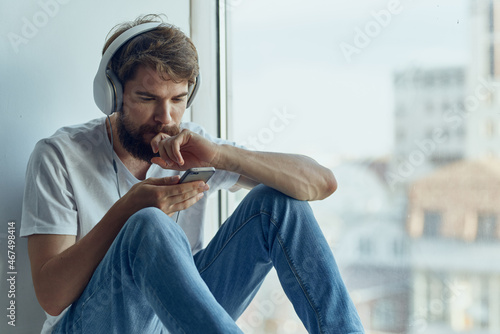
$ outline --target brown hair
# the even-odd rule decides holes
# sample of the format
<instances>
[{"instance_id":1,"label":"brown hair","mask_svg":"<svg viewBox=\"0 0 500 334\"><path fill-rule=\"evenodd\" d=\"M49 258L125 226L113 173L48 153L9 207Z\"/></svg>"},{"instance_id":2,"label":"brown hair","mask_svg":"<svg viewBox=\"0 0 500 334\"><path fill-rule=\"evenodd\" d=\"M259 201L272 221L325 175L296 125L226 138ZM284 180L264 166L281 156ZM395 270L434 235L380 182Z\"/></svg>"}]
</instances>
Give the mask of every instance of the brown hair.
<instances>
[{"instance_id":1,"label":"brown hair","mask_svg":"<svg viewBox=\"0 0 500 334\"><path fill-rule=\"evenodd\" d=\"M158 22L162 24L155 29L139 35L131 39L116 52L109 65L111 69L118 77L123 85L129 80L133 79L138 66L143 65L149 66L155 69L160 76L165 79L167 76L175 82L179 82L187 80L190 85L194 84L195 79L199 72L198 59L196 48L190 39L178 27L164 23L160 15L151 14L142 16L131 22L125 22L114 27L110 33L111 35L107 40L103 49L103 54L109 46L120 34L129 29L140 24L152 22Z\"/></svg>"}]
</instances>

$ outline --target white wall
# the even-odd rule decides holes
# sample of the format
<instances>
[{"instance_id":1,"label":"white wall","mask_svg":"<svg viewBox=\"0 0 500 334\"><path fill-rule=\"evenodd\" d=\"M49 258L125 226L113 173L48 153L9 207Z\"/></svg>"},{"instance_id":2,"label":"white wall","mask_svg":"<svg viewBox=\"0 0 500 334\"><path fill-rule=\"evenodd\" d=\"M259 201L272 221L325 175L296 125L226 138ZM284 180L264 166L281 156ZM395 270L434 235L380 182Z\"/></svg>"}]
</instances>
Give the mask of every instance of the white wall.
<instances>
[{"instance_id":1,"label":"white wall","mask_svg":"<svg viewBox=\"0 0 500 334\"><path fill-rule=\"evenodd\" d=\"M0 176L0 294L0 320L0 333L39 333L44 316L34 296L27 252L26 240L16 239L16 328L7 325L8 288L5 277L7 272L7 222L15 220L17 233L20 227L22 196L24 185L24 173L29 156L36 142L40 139L50 135L63 125L81 123L102 115L93 102L92 83L106 35L115 24L132 19L141 14L152 13L165 13L169 21L189 34L189 0L104 1L90 0L85 1L67 0L11 1L2 0L0 4L1 19L0 24Z\"/></svg>"}]
</instances>

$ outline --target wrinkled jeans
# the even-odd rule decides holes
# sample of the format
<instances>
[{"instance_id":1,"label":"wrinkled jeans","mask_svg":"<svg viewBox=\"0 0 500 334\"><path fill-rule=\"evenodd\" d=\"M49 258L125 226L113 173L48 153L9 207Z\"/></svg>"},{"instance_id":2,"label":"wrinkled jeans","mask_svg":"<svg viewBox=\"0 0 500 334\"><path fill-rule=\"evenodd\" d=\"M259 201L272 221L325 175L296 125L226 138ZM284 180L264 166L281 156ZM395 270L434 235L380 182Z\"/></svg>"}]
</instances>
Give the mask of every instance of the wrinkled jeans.
<instances>
[{"instance_id":1,"label":"wrinkled jeans","mask_svg":"<svg viewBox=\"0 0 500 334\"><path fill-rule=\"evenodd\" d=\"M171 218L157 208L147 208L139 211L129 218L96 270L84 292L71 306L56 326L54 333L189 333L242 333L234 321L241 315L256 293L270 269L275 266L281 285L309 333L364 333L359 317L343 282L331 251L319 227L307 202L295 200L271 188L261 185L251 191L206 247L193 256L185 233Z\"/></svg>"}]
</instances>

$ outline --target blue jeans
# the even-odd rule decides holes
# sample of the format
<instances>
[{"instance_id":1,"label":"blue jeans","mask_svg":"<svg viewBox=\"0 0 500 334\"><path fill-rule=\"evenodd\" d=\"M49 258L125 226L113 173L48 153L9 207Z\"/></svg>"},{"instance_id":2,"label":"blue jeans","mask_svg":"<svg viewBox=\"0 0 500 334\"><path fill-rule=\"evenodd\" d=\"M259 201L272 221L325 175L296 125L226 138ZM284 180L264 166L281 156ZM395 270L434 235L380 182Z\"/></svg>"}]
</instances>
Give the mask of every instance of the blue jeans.
<instances>
[{"instance_id":1,"label":"blue jeans","mask_svg":"<svg viewBox=\"0 0 500 334\"><path fill-rule=\"evenodd\" d=\"M186 236L181 228L173 220L158 209L146 208L133 215L124 226L95 272L90 282L78 300L73 303L56 327L55 333L168 333L218 333L242 333L235 322L251 301L270 269L274 266L284 290L309 333L364 333L359 317L345 287L330 249L307 202L295 200L271 188L261 185L250 192L231 216L222 226L207 247L193 256Z\"/></svg>"}]
</instances>

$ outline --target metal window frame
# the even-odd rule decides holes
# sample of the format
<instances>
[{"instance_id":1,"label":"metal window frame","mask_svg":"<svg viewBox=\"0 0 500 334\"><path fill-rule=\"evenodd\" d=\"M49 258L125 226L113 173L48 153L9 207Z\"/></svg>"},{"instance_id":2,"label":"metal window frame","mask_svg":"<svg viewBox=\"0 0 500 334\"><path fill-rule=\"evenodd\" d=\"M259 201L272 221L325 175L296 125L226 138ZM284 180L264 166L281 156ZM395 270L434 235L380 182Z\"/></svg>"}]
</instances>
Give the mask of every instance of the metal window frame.
<instances>
[{"instance_id":1,"label":"metal window frame","mask_svg":"<svg viewBox=\"0 0 500 334\"><path fill-rule=\"evenodd\" d=\"M201 0L190 0L190 26L191 38L197 48L199 56L200 70L202 77L202 83L201 88L191 108L191 117L192 121L203 125L206 130L222 139L228 139L227 88L227 78L226 13L226 0L215 0L211 1ZM217 202L218 227L228 218L228 194L224 191L219 191Z\"/></svg>"}]
</instances>

